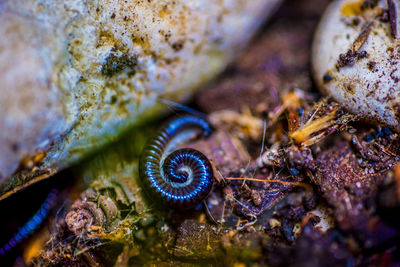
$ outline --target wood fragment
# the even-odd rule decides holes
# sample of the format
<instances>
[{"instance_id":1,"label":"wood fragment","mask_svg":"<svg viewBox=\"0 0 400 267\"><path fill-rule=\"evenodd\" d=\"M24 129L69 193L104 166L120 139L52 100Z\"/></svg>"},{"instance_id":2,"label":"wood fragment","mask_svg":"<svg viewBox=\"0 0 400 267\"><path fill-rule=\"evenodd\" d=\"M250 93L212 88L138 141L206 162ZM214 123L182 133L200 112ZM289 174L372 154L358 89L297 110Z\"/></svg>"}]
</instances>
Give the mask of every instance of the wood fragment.
<instances>
[{"instance_id":1,"label":"wood fragment","mask_svg":"<svg viewBox=\"0 0 400 267\"><path fill-rule=\"evenodd\" d=\"M356 39L353 44L351 49L353 53L359 51L359 50L366 41L371 31L371 28L373 21L371 21L365 26L360 34Z\"/></svg>"},{"instance_id":2,"label":"wood fragment","mask_svg":"<svg viewBox=\"0 0 400 267\"><path fill-rule=\"evenodd\" d=\"M399 35L398 32L398 26L397 28L398 21L397 16L398 0L396 4L395 1L396 0L388 0L387 3L388 3L389 19L390 24L392 33L392 36L396 39L397 39Z\"/></svg>"}]
</instances>

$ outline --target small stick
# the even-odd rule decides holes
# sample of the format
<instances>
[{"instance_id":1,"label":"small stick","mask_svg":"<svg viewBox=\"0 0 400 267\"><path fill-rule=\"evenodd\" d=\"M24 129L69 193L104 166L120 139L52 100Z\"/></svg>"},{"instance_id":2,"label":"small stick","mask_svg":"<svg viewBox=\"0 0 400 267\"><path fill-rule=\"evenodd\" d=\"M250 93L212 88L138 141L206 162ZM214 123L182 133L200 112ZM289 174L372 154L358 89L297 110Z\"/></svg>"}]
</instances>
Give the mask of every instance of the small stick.
<instances>
[{"instance_id":1,"label":"small stick","mask_svg":"<svg viewBox=\"0 0 400 267\"><path fill-rule=\"evenodd\" d=\"M312 190L312 187L308 184L300 182L292 182L277 180L265 179L249 178L231 177L227 177L226 180L242 180L259 182L270 183L280 183L286 185L297 186L302 187L307 190L310 191Z\"/></svg>"}]
</instances>

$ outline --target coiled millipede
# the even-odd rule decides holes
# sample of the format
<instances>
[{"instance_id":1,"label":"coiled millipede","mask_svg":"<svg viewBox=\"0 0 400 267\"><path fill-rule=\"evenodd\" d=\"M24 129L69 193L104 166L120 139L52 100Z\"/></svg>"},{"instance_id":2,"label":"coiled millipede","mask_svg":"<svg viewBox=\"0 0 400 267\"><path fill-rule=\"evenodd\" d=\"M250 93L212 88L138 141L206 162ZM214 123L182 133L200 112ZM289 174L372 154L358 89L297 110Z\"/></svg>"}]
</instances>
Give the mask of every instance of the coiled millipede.
<instances>
[{"instance_id":1,"label":"coiled millipede","mask_svg":"<svg viewBox=\"0 0 400 267\"><path fill-rule=\"evenodd\" d=\"M212 188L214 178L212 166L207 157L197 150L189 148L175 150L178 145L196 137L210 135L212 131L210 126L207 121L199 117L187 115L172 120L165 128L161 130L153 140L148 144L143 153L140 162L140 174L141 180L146 192L152 199L155 198L167 206L178 209L190 209L196 206L208 195Z\"/></svg>"}]
</instances>

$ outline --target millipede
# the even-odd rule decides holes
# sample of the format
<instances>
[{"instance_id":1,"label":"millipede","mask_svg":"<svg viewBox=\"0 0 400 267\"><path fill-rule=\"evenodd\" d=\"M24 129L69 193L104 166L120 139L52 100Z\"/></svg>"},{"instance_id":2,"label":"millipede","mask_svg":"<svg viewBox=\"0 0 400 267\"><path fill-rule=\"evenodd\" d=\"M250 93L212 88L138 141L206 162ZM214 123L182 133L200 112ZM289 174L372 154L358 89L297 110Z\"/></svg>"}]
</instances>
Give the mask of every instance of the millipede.
<instances>
[{"instance_id":1,"label":"millipede","mask_svg":"<svg viewBox=\"0 0 400 267\"><path fill-rule=\"evenodd\" d=\"M14 234L12 238L5 244L0 248L0 255L4 255L13 249L35 231L43 222L46 218L51 209L55 204L58 191L57 189L52 189L39 209L32 218L21 227L16 234Z\"/></svg>"},{"instance_id":2,"label":"millipede","mask_svg":"<svg viewBox=\"0 0 400 267\"><path fill-rule=\"evenodd\" d=\"M152 199L156 198L159 202L172 208L181 209L190 209L196 206L208 195L212 188L214 178L211 164L207 157L199 151L190 148L176 149L179 145L195 138L209 136L212 132L211 126L205 119L190 115L185 115L172 120L150 142L145 148L141 158L139 168L141 180L146 192Z\"/></svg>"}]
</instances>

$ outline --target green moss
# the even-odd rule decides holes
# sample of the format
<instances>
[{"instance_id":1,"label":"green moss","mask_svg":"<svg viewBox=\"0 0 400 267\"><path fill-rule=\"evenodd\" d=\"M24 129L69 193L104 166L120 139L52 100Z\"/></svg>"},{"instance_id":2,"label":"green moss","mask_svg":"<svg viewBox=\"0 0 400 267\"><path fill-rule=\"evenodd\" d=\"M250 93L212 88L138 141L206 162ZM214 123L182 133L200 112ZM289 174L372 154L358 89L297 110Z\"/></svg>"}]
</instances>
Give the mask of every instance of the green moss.
<instances>
[{"instance_id":1,"label":"green moss","mask_svg":"<svg viewBox=\"0 0 400 267\"><path fill-rule=\"evenodd\" d=\"M115 53L111 53L109 57L107 57L105 62L102 66L101 73L106 76L110 77L123 71L127 72L129 76L133 76L136 72L137 58L136 56L128 56L127 54L117 55Z\"/></svg>"}]
</instances>

